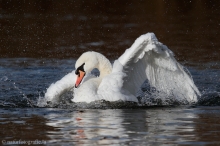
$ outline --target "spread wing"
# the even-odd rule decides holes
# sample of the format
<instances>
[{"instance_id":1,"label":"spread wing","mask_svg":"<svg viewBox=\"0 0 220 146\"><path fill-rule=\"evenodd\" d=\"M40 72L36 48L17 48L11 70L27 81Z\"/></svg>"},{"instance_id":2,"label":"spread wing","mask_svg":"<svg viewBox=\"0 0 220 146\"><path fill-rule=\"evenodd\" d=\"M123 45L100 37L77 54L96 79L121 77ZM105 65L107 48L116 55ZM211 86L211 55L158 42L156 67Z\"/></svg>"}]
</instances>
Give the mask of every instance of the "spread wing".
<instances>
[{"instance_id":1,"label":"spread wing","mask_svg":"<svg viewBox=\"0 0 220 146\"><path fill-rule=\"evenodd\" d=\"M171 50L170 50L164 45L157 40L156 36L152 33L147 33L147 34L140 36L129 49L127 49L123 55L117 60L122 66L121 68L113 67L113 71L121 71L126 74L123 80L123 84L122 89L127 91L136 96L137 91L138 91L145 80L148 80L149 84L157 89L157 91L161 92L174 96L177 100L182 101L182 100L190 102L197 102L197 97L200 96L200 92L195 85L191 76L187 70L180 64L176 60Z\"/></svg>"},{"instance_id":2,"label":"spread wing","mask_svg":"<svg viewBox=\"0 0 220 146\"><path fill-rule=\"evenodd\" d=\"M66 92L70 90L74 87L76 79L75 70L70 73L69 73L55 83L52 83L47 90L45 94L45 101L48 101L55 102L59 101L60 96Z\"/></svg>"},{"instance_id":3,"label":"spread wing","mask_svg":"<svg viewBox=\"0 0 220 146\"><path fill-rule=\"evenodd\" d=\"M44 102L51 101L53 103L55 103L59 101L61 96L72 89L74 89L75 84L76 80L75 70L73 70L73 71L64 76L64 77L56 82L51 84L47 90L45 94L45 97ZM84 78L82 82L82 83L92 78L94 78L96 77L92 74L88 73ZM41 100L40 102L42 102Z\"/></svg>"}]
</instances>

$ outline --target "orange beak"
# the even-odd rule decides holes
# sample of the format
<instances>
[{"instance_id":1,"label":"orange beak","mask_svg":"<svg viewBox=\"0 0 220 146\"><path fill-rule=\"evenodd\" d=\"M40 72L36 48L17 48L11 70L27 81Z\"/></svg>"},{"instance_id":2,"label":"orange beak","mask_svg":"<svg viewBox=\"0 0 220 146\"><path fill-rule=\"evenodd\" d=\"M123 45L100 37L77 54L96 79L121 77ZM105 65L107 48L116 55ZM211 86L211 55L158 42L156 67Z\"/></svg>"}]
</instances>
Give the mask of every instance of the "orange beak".
<instances>
[{"instance_id":1,"label":"orange beak","mask_svg":"<svg viewBox=\"0 0 220 146\"><path fill-rule=\"evenodd\" d=\"M79 86L85 75L85 72L80 70L79 71L79 75L78 73L77 79L75 84L75 88L77 88Z\"/></svg>"}]
</instances>

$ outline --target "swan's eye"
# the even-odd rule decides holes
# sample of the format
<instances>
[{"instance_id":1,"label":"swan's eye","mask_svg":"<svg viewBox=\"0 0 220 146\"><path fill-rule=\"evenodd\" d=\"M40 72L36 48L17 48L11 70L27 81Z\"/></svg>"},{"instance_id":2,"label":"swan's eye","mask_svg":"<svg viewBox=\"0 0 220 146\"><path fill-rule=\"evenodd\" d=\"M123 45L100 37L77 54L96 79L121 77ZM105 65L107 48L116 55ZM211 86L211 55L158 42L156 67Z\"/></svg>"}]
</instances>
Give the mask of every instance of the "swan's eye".
<instances>
[{"instance_id":1,"label":"swan's eye","mask_svg":"<svg viewBox=\"0 0 220 146\"><path fill-rule=\"evenodd\" d=\"M78 68L75 72L76 75L80 75L79 74Z\"/></svg>"},{"instance_id":2,"label":"swan's eye","mask_svg":"<svg viewBox=\"0 0 220 146\"><path fill-rule=\"evenodd\" d=\"M84 69L84 67L85 63L84 63L76 69L75 74L78 75L79 75L79 71L81 71L85 72Z\"/></svg>"}]
</instances>

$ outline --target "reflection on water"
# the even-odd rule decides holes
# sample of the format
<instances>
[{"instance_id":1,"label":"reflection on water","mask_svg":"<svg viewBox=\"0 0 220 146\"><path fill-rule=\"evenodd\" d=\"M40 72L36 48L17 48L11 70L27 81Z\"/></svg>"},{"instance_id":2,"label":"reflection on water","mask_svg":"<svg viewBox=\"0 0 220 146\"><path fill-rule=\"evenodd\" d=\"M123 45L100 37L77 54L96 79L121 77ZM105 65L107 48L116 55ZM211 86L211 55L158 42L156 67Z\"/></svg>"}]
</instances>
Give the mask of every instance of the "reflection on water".
<instances>
[{"instance_id":1,"label":"reflection on water","mask_svg":"<svg viewBox=\"0 0 220 146\"><path fill-rule=\"evenodd\" d=\"M12 140L38 140L48 140L51 138L46 135L47 131L54 131L55 129L54 127L48 126L44 123L48 120L41 115L39 115L32 113L33 109L19 109L21 110L15 109L1 109L0 123L0 130L1 128L0 135L1 139L0 143L3 140L9 141Z\"/></svg>"},{"instance_id":2,"label":"reflection on water","mask_svg":"<svg viewBox=\"0 0 220 146\"><path fill-rule=\"evenodd\" d=\"M45 140L50 145L58 144L61 145L69 144L86 145L101 145L105 144L110 145L114 144L131 145L162 145L160 144L175 145L177 144L182 145L213 144L220 144L219 137L220 126L219 119L220 115L219 111L219 107L206 108L206 107L189 108L185 107L180 107L178 108L160 108L138 109L92 110L81 110L77 111L69 109L70 110L52 109L1 109L1 114L0 119L1 125L0 140L37 140Z\"/></svg>"}]
</instances>

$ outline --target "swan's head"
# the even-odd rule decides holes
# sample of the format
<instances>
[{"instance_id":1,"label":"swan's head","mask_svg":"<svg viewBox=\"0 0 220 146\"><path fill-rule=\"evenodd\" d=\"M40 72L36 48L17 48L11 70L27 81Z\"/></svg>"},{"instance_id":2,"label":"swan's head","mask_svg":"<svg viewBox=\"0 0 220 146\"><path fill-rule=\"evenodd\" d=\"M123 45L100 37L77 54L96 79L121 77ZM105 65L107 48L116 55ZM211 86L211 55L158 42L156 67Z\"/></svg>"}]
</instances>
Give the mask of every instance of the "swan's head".
<instances>
[{"instance_id":1,"label":"swan's head","mask_svg":"<svg viewBox=\"0 0 220 146\"><path fill-rule=\"evenodd\" d=\"M94 52L90 51L92 52L86 52L81 55L76 62L75 67L76 69L75 74L77 75L77 79L75 84L75 88L77 88L79 86L83 79L86 74L87 73L92 71L93 69L98 67L99 62L97 58L97 54L99 53Z\"/></svg>"}]
</instances>

